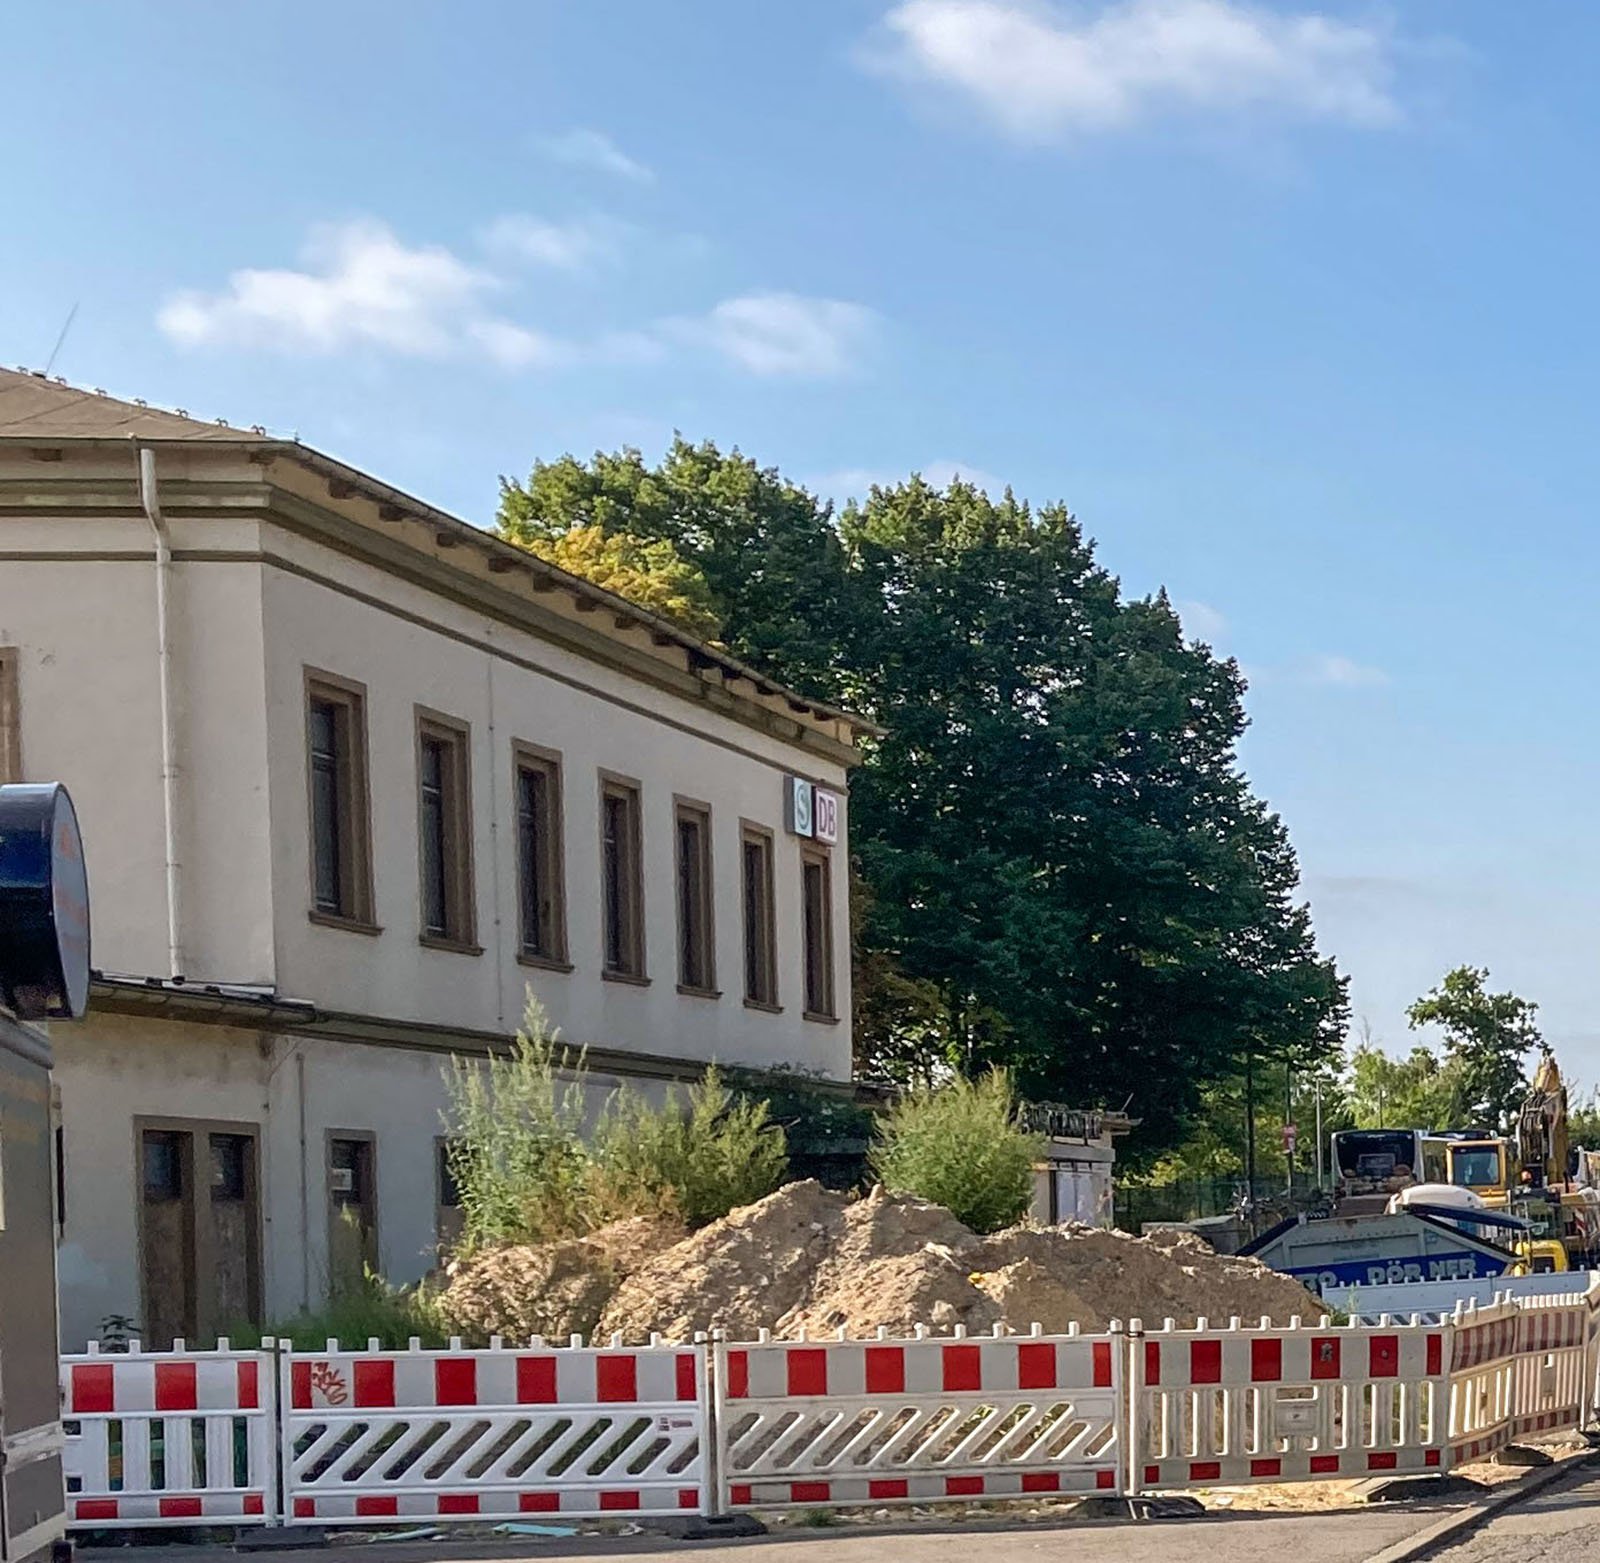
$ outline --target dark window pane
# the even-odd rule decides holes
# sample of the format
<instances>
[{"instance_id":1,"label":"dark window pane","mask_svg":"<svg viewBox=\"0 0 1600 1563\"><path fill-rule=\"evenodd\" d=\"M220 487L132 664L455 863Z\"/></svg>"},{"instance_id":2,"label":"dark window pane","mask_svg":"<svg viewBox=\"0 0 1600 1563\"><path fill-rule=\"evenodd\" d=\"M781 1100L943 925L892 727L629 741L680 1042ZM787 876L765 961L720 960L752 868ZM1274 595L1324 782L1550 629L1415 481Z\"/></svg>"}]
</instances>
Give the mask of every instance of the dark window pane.
<instances>
[{"instance_id":1,"label":"dark window pane","mask_svg":"<svg viewBox=\"0 0 1600 1563\"><path fill-rule=\"evenodd\" d=\"M320 911L337 914L349 911L342 857L341 794L344 790L339 736L340 712L332 702L316 700L311 703L309 720L312 776L312 834L315 907Z\"/></svg>"},{"instance_id":2,"label":"dark window pane","mask_svg":"<svg viewBox=\"0 0 1600 1563\"><path fill-rule=\"evenodd\" d=\"M445 744L437 738L423 738L421 749L421 833L422 921L424 932L440 938L450 933L446 833L446 801L444 793Z\"/></svg>"},{"instance_id":3,"label":"dark window pane","mask_svg":"<svg viewBox=\"0 0 1600 1563\"><path fill-rule=\"evenodd\" d=\"M557 954L554 925L553 852L549 776L542 769L526 768L519 772L519 848L521 903L521 942L525 951L553 958Z\"/></svg>"},{"instance_id":4,"label":"dark window pane","mask_svg":"<svg viewBox=\"0 0 1600 1563\"><path fill-rule=\"evenodd\" d=\"M628 942L625 921L628 914L627 856L627 798L616 794L607 794L603 803L603 849L602 876L605 964L611 971L624 972L628 969Z\"/></svg>"},{"instance_id":5,"label":"dark window pane","mask_svg":"<svg viewBox=\"0 0 1600 1563\"><path fill-rule=\"evenodd\" d=\"M371 1147L368 1141L335 1138L330 1145L330 1194L335 1204L361 1206L368 1200L369 1192Z\"/></svg>"},{"instance_id":6,"label":"dark window pane","mask_svg":"<svg viewBox=\"0 0 1600 1563\"><path fill-rule=\"evenodd\" d=\"M251 1142L247 1136L228 1134L212 1134L210 1138L211 1162L211 1191L213 1200L244 1200L247 1195Z\"/></svg>"},{"instance_id":7,"label":"dark window pane","mask_svg":"<svg viewBox=\"0 0 1600 1563\"><path fill-rule=\"evenodd\" d=\"M772 925L773 912L770 846L764 839L746 839L743 844L742 867L745 997L759 1003L776 1003L776 986L773 966Z\"/></svg>"},{"instance_id":8,"label":"dark window pane","mask_svg":"<svg viewBox=\"0 0 1600 1563\"><path fill-rule=\"evenodd\" d=\"M700 878L701 827L699 821L681 817L678 821L678 902L680 946L680 981L687 986L705 986Z\"/></svg>"},{"instance_id":9,"label":"dark window pane","mask_svg":"<svg viewBox=\"0 0 1600 1563\"><path fill-rule=\"evenodd\" d=\"M803 922L805 985L805 1008L813 1013L831 1014L831 1000L828 943L827 875L823 863L808 860L803 867Z\"/></svg>"},{"instance_id":10,"label":"dark window pane","mask_svg":"<svg viewBox=\"0 0 1600 1563\"><path fill-rule=\"evenodd\" d=\"M438 1146L438 1204L444 1208L459 1208L461 1204L460 1191L451 1161L449 1142L441 1142Z\"/></svg>"},{"instance_id":11,"label":"dark window pane","mask_svg":"<svg viewBox=\"0 0 1600 1563\"><path fill-rule=\"evenodd\" d=\"M147 1131L143 1138L143 1182L146 1201L177 1200L183 1198L183 1175L181 1137L177 1132Z\"/></svg>"}]
</instances>

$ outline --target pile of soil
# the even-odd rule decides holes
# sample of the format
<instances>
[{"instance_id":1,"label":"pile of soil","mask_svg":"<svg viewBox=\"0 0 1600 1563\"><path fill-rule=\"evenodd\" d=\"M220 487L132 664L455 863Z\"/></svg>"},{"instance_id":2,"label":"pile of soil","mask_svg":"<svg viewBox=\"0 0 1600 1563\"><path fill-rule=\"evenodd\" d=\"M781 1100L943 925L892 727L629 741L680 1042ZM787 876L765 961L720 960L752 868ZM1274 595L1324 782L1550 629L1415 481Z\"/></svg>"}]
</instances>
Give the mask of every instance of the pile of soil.
<instances>
[{"instance_id":1,"label":"pile of soil","mask_svg":"<svg viewBox=\"0 0 1600 1563\"><path fill-rule=\"evenodd\" d=\"M512 1246L480 1253L450 1265L437 1295L438 1308L454 1333L477 1343L498 1335L515 1342L539 1336L562 1343L573 1334L588 1336L596 1331L602 1311L619 1286L638 1266L684 1239L684 1228L672 1222L644 1217L620 1221L581 1238L533 1246Z\"/></svg>"},{"instance_id":2,"label":"pile of soil","mask_svg":"<svg viewBox=\"0 0 1600 1563\"><path fill-rule=\"evenodd\" d=\"M877 1189L860 1201L805 1180L686 1237L654 1221L624 1222L582 1240L491 1253L457 1269L439 1300L454 1329L471 1338L621 1334L631 1344L658 1334L668 1341L689 1341L699 1331L719 1328L733 1339L752 1339L764 1327L780 1338L833 1335L910 1335L919 1324L945 1334L959 1324L975 1335L1000 1325L1022 1333L1036 1323L1048 1333L1103 1330L1113 1319L1191 1325L1197 1320L1317 1318L1321 1305L1296 1282L1252 1260L1219 1256L1191 1233L1166 1233L1143 1239L1077 1224L1054 1228L1019 1227L978 1237L941 1206Z\"/></svg>"},{"instance_id":3,"label":"pile of soil","mask_svg":"<svg viewBox=\"0 0 1600 1563\"><path fill-rule=\"evenodd\" d=\"M909 1335L919 1323L941 1334L960 1324L973 1334L1001 1326L1021 1332L1037 1323L1048 1333L1103 1330L1115 1319L1192 1326L1196 1319L1288 1322L1294 1316L1315 1320L1322 1307L1300 1284L1252 1260L1220 1256L1190 1233L1143 1239L1079 1224L1050 1228L1019 1227L979 1237L939 1206L877 1190L854 1204L809 1182L790 1186L661 1253L622 1284L601 1316L601 1331L640 1341L655 1332L677 1341L718 1326L732 1338L750 1338L764 1326L777 1336L816 1335Z\"/></svg>"}]
</instances>

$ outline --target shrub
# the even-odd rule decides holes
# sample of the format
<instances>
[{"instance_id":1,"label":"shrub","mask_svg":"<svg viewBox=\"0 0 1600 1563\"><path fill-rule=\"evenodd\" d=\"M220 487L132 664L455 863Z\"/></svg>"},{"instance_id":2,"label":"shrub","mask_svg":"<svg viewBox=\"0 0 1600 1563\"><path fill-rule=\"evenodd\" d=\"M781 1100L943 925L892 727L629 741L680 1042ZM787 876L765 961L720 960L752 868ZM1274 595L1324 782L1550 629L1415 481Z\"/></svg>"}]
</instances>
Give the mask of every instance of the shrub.
<instances>
[{"instance_id":1,"label":"shrub","mask_svg":"<svg viewBox=\"0 0 1600 1563\"><path fill-rule=\"evenodd\" d=\"M404 1349L413 1337L425 1347L446 1346L450 1330L440 1314L435 1296L424 1287L392 1287L369 1270L361 1287L348 1289L319 1310L305 1312L264 1326L236 1325L225 1332L234 1349L257 1349L263 1337L274 1337L301 1350L321 1349L328 1340L337 1340L345 1349L360 1349L373 1339L384 1349Z\"/></svg>"},{"instance_id":2,"label":"shrub","mask_svg":"<svg viewBox=\"0 0 1600 1563\"><path fill-rule=\"evenodd\" d=\"M536 1243L581 1235L592 1225L591 1157L582 1139L586 1109L587 1068L583 1054L570 1055L549 1025L542 1008L530 992L523 1022L508 1056L480 1060L453 1058L449 1075L448 1156L461 1201L463 1250L514 1243Z\"/></svg>"},{"instance_id":3,"label":"shrub","mask_svg":"<svg viewBox=\"0 0 1600 1563\"><path fill-rule=\"evenodd\" d=\"M940 1087L911 1092L879 1120L870 1157L873 1170L891 1191L916 1195L944 1206L977 1233L993 1232L1021 1220L1032 1204L1033 1167L1043 1151L1039 1139L1018 1127L1016 1098L1006 1072L995 1069L976 1081L960 1078Z\"/></svg>"},{"instance_id":4,"label":"shrub","mask_svg":"<svg viewBox=\"0 0 1600 1563\"><path fill-rule=\"evenodd\" d=\"M611 1098L596 1137L597 1198L610 1220L630 1215L671 1212L696 1229L770 1193L783 1182L789 1167L784 1129L770 1121L768 1104L736 1098L724 1084L719 1070L712 1065L682 1098L672 1089L658 1108L630 1089L622 1088Z\"/></svg>"}]
</instances>

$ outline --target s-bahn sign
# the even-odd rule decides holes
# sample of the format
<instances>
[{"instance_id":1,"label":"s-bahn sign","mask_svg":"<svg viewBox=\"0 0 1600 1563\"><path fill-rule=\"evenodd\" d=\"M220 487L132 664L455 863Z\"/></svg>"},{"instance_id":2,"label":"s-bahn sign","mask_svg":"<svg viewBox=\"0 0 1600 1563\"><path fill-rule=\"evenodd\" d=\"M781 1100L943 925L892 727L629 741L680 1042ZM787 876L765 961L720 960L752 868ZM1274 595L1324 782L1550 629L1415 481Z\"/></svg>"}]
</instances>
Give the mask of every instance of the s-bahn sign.
<instances>
[{"instance_id":1,"label":"s-bahn sign","mask_svg":"<svg viewBox=\"0 0 1600 1563\"><path fill-rule=\"evenodd\" d=\"M839 795L798 777L788 776L784 778L785 800L784 814L786 829L792 834L833 846L838 840L840 804Z\"/></svg>"},{"instance_id":2,"label":"s-bahn sign","mask_svg":"<svg viewBox=\"0 0 1600 1563\"><path fill-rule=\"evenodd\" d=\"M86 1009L90 974L90 926L87 876L81 837L73 804L65 788L58 784L0 786L0 1001L20 1020L80 1019Z\"/></svg>"}]
</instances>

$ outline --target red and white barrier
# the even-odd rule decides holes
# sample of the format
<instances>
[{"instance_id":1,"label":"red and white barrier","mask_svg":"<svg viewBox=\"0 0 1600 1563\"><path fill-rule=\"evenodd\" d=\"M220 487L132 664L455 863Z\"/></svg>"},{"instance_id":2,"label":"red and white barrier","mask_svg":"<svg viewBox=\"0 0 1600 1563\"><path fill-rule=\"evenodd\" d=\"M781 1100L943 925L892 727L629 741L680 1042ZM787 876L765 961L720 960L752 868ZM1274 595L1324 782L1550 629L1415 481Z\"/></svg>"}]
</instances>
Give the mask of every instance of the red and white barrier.
<instances>
[{"instance_id":1,"label":"red and white barrier","mask_svg":"<svg viewBox=\"0 0 1600 1563\"><path fill-rule=\"evenodd\" d=\"M277 1517L277 1430L273 1350L234 1352L223 1342L215 1352L191 1352L179 1341L169 1353L146 1353L135 1342L129 1353L90 1352L61 1359L69 1524L81 1529L210 1524L261 1525Z\"/></svg>"},{"instance_id":2,"label":"red and white barrier","mask_svg":"<svg viewBox=\"0 0 1600 1563\"><path fill-rule=\"evenodd\" d=\"M1316 1326L1241 1328L1237 1319L1224 1329L1209 1328L1203 1319L1197 1329L1144 1334L1137 1320L1132 1330L1130 1402L1133 1492L1432 1471L1443 1468L1448 1380L1447 1328L1406 1325L1379 1328Z\"/></svg>"},{"instance_id":3,"label":"red and white barrier","mask_svg":"<svg viewBox=\"0 0 1600 1563\"><path fill-rule=\"evenodd\" d=\"M1488 1457L1516 1438L1593 1425L1600 1396L1600 1277L1588 1292L1469 1306L1438 1323L1217 1327L1084 1334L776 1342L685 1347L546 1347L387 1351L254 1351L89 1353L61 1359L70 1521L79 1530L167 1525L352 1524L542 1515L681 1515L687 1512L1177 1490L1207 1486L1436 1472Z\"/></svg>"},{"instance_id":4,"label":"red and white barrier","mask_svg":"<svg viewBox=\"0 0 1600 1563\"><path fill-rule=\"evenodd\" d=\"M1511 1441L1521 1305L1508 1298L1483 1310L1472 1306L1456 1315L1450 1326L1452 1335L1452 1361L1449 1396L1449 1445L1451 1465L1457 1466L1488 1458Z\"/></svg>"},{"instance_id":5,"label":"red and white barrier","mask_svg":"<svg viewBox=\"0 0 1600 1563\"><path fill-rule=\"evenodd\" d=\"M439 1351L290 1352L282 1360L285 1492L290 1521L344 1524L399 1519L449 1520L493 1516L617 1513L656 1515L703 1511L707 1405L703 1347L600 1348L570 1347Z\"/></svg>"},{"instance_id":6,"label":"red and white barrier","mask_svg":"<svg viewBox=\"0 0 1600 1563\"><path fill-rule=\"evenodd\" d=\"M1120 1331L1105 1336L1011 1337L771 1343L715 1347L718 1498L725 1509L861 1503L883 1504L1120 1490L1122 1466L1121 1401L1124 1343Z\"/></svg>"},{"instance_id":7,"label":"red and white barrier","mask_svg":"<svg viewBox=\"0 0 1600 1563\"><path fill-rule=\"evenodd\" d=\"M1534 1302L1519 1304L1516 1364L1510 1434L1514 1438L1582 1427L1588 1408L1586 1401L1592 1380L1588 1368L1592 1310L1588 1296L1565 1301Z\"/></svg>"}]
</instances>

